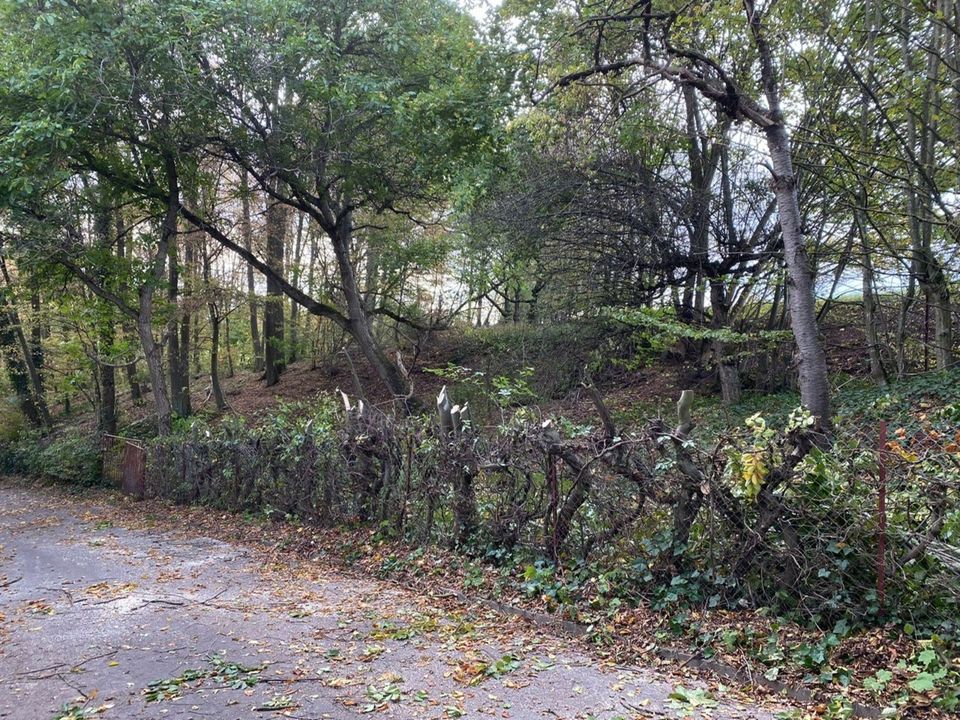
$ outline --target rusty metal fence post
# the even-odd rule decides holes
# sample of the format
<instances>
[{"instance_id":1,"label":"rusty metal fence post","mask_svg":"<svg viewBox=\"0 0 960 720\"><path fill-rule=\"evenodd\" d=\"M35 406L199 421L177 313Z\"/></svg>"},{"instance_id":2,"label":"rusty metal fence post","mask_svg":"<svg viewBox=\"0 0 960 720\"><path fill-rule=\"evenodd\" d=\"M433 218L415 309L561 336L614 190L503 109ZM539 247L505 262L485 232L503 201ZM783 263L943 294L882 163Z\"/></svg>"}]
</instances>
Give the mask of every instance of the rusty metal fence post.
<instances>
[{"instance_id":1,"label":"rusty metal fence post","mask_svg":"<svg viewBox=\"0 0 960 720\"><path fill-rule=\"evenodd\" d=\"M887 420L880 420L878 431L878 483L877 528L876 589L878 602L882 610L885 603L885 586L886 564L885 560L887 540L887 512L886 508L887 478L886 456L887 448Z\"/></svg>"},{"instance_id":2,"label":"rusty metal fence post","mask_svg":"<svg viewBox=\"0 0 960 720\"><path fill-rule=\"evenodd\" d=\"M101 443L102 463L104 477L120 488L124 493L142 499L145 495L146 467L147 452L145 447L136 441L131 439L113 435L103 434Z\"/></svg>"}]
</instances>

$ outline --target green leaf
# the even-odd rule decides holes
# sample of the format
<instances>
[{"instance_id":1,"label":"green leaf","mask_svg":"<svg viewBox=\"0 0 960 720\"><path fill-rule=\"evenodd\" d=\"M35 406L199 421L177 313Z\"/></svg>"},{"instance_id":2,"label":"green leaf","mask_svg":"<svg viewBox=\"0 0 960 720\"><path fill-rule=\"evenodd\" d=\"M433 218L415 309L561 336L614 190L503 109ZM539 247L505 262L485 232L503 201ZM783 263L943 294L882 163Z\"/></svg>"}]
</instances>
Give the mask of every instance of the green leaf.
<instances>
[{"instance_id":1,"label":"green leaf","mask_svg":"<svg viewBox=\"0 0 960 720\"><path fill-rule=\"evenodd\" d=\"M920 653L918 656L918 660L924 667L929 668L931 664L937 661L938 657L937 652L929 648Z\"/></svg>"},{"instance_id":2,"label":"green leaf","mask_svg":"<svg viewBox=\"0 0 960 720\"><path fill-rule=\"evenodd\" d=\"M928 672L922 672L917 675L917 677L908 683L908 687L915 692L920 693L927 692L935 688L936 680L935 676Z\"/></svg>"}]
</instances>

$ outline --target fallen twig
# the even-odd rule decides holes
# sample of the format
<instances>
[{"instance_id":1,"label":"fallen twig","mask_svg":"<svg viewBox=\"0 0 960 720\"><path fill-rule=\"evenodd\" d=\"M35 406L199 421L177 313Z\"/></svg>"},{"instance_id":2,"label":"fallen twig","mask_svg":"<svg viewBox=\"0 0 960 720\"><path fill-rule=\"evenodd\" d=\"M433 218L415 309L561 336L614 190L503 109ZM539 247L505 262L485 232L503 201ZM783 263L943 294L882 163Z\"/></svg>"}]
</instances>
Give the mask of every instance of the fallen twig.
<instances>
[{"instance_id":1,"label":"fallen twig","mask_svg":"<svg viewBox=\"0 0 960 720\"><path fill-rule=\"evenodd\" d=\"M15 674L18 677L23 677L29 681L36 681L58 677L62 679L63 671L58 669L65 667L67 663L61 663L55 665L23 672ZM87 658L69 668L70 673L76 672L85 665L95 660L106 658L117 654L120 650L117 649ZM52 672L46 675L36 675L34 674L50 670L54 670L57 672Z\"/></svg>"},{"instance_id":2,"label":"fallen twig","mask_svg":"<svg viewBox=\"0 0 960 720\"><path fill-rule=\"evenodd\" d=\"M257 706L253 708L253 711L258 712L276 711L281 710L298 708L298 704L292 702L285 705L269 705Z\"/></svg>"}]
</instances>

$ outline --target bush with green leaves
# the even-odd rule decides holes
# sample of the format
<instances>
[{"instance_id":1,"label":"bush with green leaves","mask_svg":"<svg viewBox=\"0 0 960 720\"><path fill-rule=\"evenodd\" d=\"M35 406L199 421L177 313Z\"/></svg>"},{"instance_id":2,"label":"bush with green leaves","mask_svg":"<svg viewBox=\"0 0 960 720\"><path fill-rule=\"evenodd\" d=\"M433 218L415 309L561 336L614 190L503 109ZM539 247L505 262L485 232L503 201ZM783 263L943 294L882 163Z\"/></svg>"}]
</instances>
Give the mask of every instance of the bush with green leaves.
<instances>
[{"instance_id":1,"label":"bush with green leaves","mask_svg":"<svg viewBox=\"0 0 960 720\"><path fill-rule=\"evenodd\" d=\"M199 503L230 510L255 512L273 516L316 520L326 516L340 499L333 491L335 478L343 474L337 466L339 457L333 419L334 405L329 401L282 405L256 425L250 426L240 416L229 416L216 425L196 419L179 427L176 433L152 442L148 449L147 492L183 503Z\"/></svg>"},{"instance_id":2,"label":"bush with green leaves","mask_svg":"<svg viewBox=\"0 0 960 720\"><path fill-rule=\"evenodd\" d=\"M584 367L588 366L599 381L621 372L622 364L635 356L640 350L631 329L601 317L563 323L502 325L480 328L464 328L456 338L456 344L450 348L448 358L452 366L469 365L471 372L481 372L489 389L496 378L517 378L528 368L533 368L526 378L531 395L542 399L561 398L580 383Z\"/></svg>"},{"instance_id":3,"label":"bush with green leaves","mask_svg":"<svg viewBox=\"0 0 960 720\"><path fill-rule=\"evenodd\" d=\"M38 431L28 429L20 433L15 440L8 440L0 441L0 472L32 476L36 475L39 459L41 435Z\"/></svg>"},{"instance_id":4,"label":"bush with green leaves","mask_svg":"<svg viewBox=\"0 0 960 720\"><path fill-rule=\"evenodd\" d=\"M98 438L94 435L75 430L61 430L45 436L38 430L24 429L14 441L0 441L0 472L4 472L81 486L90 486L102 483L102 464Z\"/></svg>"},{"instance_id":5,"label":"bush with green leaves","mask_svg":"<svg viewBox=\"0 0 960 720\"><path fill-rule=\"evenodd\" d=\"M9 444L15 442L26 429L27 425L26 419L23 415L18 406L15 398L10 397L0 398L0 444Z\"/></svg>"},{"instance_id":6,"label":"bush with green leaves","mask_svg":"<svg viewBox=\"0 0 960 720\"><path fill-rule=\"evenodd\" d=\"M103 483L101 457L98 438L94 435L73 430L68 430L54 435L41 441L39 451L35 456L33 473L39 477L73 485L89 486Z\"/></svg>"}]
</instances>

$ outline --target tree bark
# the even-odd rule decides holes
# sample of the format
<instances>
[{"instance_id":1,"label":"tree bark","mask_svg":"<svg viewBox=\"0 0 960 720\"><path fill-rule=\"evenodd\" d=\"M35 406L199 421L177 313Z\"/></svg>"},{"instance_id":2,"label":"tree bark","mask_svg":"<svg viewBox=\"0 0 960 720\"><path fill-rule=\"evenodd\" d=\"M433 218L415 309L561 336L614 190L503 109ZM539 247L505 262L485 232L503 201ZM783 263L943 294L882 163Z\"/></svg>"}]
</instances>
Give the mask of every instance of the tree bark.
<instances>
[{"instance_id":1,"label":"tree bark","mask_svg":"<svg viewBox=\"0 0 960 720\"><path fill-rule=\"evenodd\" d=\"M163 371L160 345L154 340L152 324L152 304L153 286L150 282L141 287L139 294L139 313L137 321L137 332L144 351L144 355L151 383L151 387L155 402L159 434L165 435L170 433L172 426L172 408L167 390L166 379Z\"/></svg>"},{"instance_id":2,"label":"tree bark","mask_svg":"<svg viewBox=\"0 0 960 720\"><path fill-rule=\"evenodd\" d=\"M2 294L3 307L2 311L6 316L6 331L18 346L21 354L20 362L8 354L8 360L16 365L21 364L29 383L27 392L31 399L29 403L25 405L21 395L21 405L32 422L42 427L49 427L51 423L44 393L42 379L38 369L34 362L34 357L24 332L18 312L10 299ZM0 256L0 267L7 291L12 292L12 282L4 259ZM14 369L11 375L11 381L19 373L20 369Z\"/></svg>"},{"instance_id":3,"label":"tree bark","mask_svg":"<svg viewBox=\"0 0 960 720\"><path fill-rule=\"evenodd\" d=\"M736 357L731 357L726 343L721 340L714 340L712 344L720 383L722 400L725 405L735 405L741 401L741 382ZM713 328L718 330L728 327L728 310L729 304L726 294L726 286L722 278L711 278L710 284L712 319L711 324Z\"/></svg>"},{"instance_id":4,"label":"tree bark","mask_svg":"<svg viewBox=\"0 0 960 720\"><path fill-rule=\"evenodd\" d=\"M273 274L267 277L267 296L264 314L264 358L265 380L268 387L277 384L285 367L286 352L284 340L284 300L283 289ZM266 235L266 261L278 276L283 274L284 245L288 218L287 207L274 200L269 200L267 208Z\"/></svg>"},{"instance_id":5,"label":"tree bark","mask_svg":"<svg viewBox=\"0 0 960 720\"><path fill-rule=\"evenodd\" d=\"M934 349L937 368L941 370L949 368L953 364L952 311L949 283L933 248L933 231L936 221L931 194L934 190L929 179L935 177L938 170L935 149L942 103L938 87L943 49L942 27L936 25L927 51L927 64L923 78L925 85L919 113L906 113L906 147L904 153L908 176L907 209L912 249L911 268L929 306L933 309L935 326ZM902 8L902 25L901 50L903 63L909 75L915 71L909 29L913 20L911 8L905 3ZM915 153L915 147L919 147L919 159Z\"/></svg>"},{"instance_id":6,"label":"tree bark","mask_svg":"<svg viewBox=\"0 0 960 720\"><path fill-rule=\"evenodd\" d=\"M941 263L934 257L932 250L928 250L926 254L927 260L922 263L925 293L934 317L934 333L933 344L937 370L946 370L954 365L952 321L952 303L949 283Z\"/></svg>"},{"instance_id":7,"label":"tree bark","mask_svg":"<svg viewBox=\"0 0 960 720\"><path fill-rule=\"evenodd\" d=\"M168 155L165 160L168 187L167 192L167 205L161 227L160 237L152 261L151 274L138 290L137 331L143 349L155 403L159 435L168 435L172 429L172 409L162 365L161 346L156 341L153 334L153 297L155 289L163 278L165 261L169 253L169 247L177 232L178 227L179 193L179 185L176 168L173 158Z\"/></svg>"},{"instance_id":8,"label":"tree bark","mask_svg":"<svg viewBox=\"0 0 960 720\"><path fill-rule=\"evenodd\" d=\"M704 267L708 261L710 218L712 199L711 187L716 166L716 158L711 158L701 140L698 97L694 88L685 84L682 89L686 113L687 151L690 174L691 209L689 219L691 231L690 242L690 255L697 265L691 274L691 280L684 294L684 310L691 318L703 318L705 308L705 280Z\"/></svg>"},{"instance_id":9,"label":"tree bark","mask_svg":"<svg viewBox=\"0 0 960 720\"><path fill-rule=\"evenodd\" d=\"M789 134L786 127L780 103L780 91L771 49L766 38L759 11L755 7L752 0L745 0L744 4L755 45L758 50L763 90L768 104L767 121L763 129L773 169L772 189L775 195L784 249L784 256L789 282L787 297L790 310L790 323L796 341L801 402L816 417L819 426L826 429L831 426L829 381L825 353L822 346L816 316L815 287L803 234Z\"/></svg>"},{"instance_id":10,"label":"tree bark","mask_svg":"<svg viewBox=\"0 0 960 720\"><path fill-rule=\"evenodd\" d=\"M99 392L98 413L98 428L101 433L115 435L117 430L116 373L113 361L113 347L115 336L113 317L99 318L96 333L96 367ZM111 232L114 225L111 211L107 203L108 198L101 194L94 218L94 230L96 241L104 250L108 250L111 244ZM106 282L106 272L101 268L98 273L99 280L102 284Z\"/></svg>"},{"instance_id":11,"label":"tree bark","mask_svg":"<svg viewBox=\"0 0 960 720\"><path fill-rule=\"evenodd\" d=\"M113 363L101 361L98 364L99 372L100 400L100 411L98 420L99 432L115 436L117 430L116 376ZM112 332L100 336L105 345L108 340L112 343Z\"/></svg>"},{"instance_id":12,"label":"tree bark","mask_svg":"<svg viewBox=\"0 0 960 720\"><path fill-rule=\"evenodd\" d=\"M219 352L221 319L218 310L215 293L211 281L211 259L207 252L205 242L201 246L202 268L204 284L204 290L207 297L207 307L211 332L210 367L210 376L212 392L218 412L226 409L227 405L219 377Z\"/></svg>"},{"instance_id":13,"label":"tree bark","mask_svg":"<svg viewBox=\"0 0 960 720\"><path fill-rule=\"evenodd\" d=\"M142 391L137 374L136 359L125 365L124 368L130 390L132 403L139 404L142 400ZM116 232L117 236L116 247L117 257L122 261L126 261L126 230L124 223L122 210L116 212ZM119 283L119 293L121 297L127 297L128 285L125 279ZM125 334L131 329L128 322L124 322L123 326ZM126 278L126 268L121 277Z\"/></svg>"},{"instance_id":14,"label":"tree bark","mask_svg":"<svg viewBox=\"0 0 960 720\"><path fill-rule=\"evenodd\" d=\"M784 125L776 124L766 129L765 133L774 171L773 188L776 197L789 282L788 298L791 324L798 352L799 385L802 403L818 420L826 428L831 424L828 374L825 354L820 339L816 316L814 283L806 250L796 190L796 181L792 165L789 135Z\"/></svg>"},{"instance_id":15,"label":"tree bark","mask_svg":"<svg viewBox=\"0 0 960 720\"><path fill-rule=\"evenodd\" d=\"M865 228L861 228L862 238L861 242L863 255L862 266L862 277L863 311L865 338L867 342L871 379L879 385L887 385L886 374L880 351L879 326L877 313L873 267L870 248L866 237Z\"/></svg>"},{"instance_id":16,"label":"tree bark","mask_svg":"<svg viewBox=\"0 0 960 720\"><path fill-rule=\"evenodd\" d=\"M215 303L211 302L208 307L211 330L210 373L212 392L218 412L226 409L227 405L223 391L220 383L218 361L219 363L220 322Z\"/></svg>"},{"instance_id":17,"label":"tree bark","mask_svg":"<svg viewBox=\"0 0 960 720\"><path fill-rule=\"evenodd\" d=\"M329 234L336 258L348 312L348 323L346 328L356 342L362 353L397 401L409 408L411 399L409 384L397 365L390 360L374 338L369 315L363 301L350 254L350 247L352 235L352 216L348 212Z\"/></svg>"},{"instance_id":18,"label":"tree bark","mask_svg":"<svg viewBox=\"0 0 960 720\"><path fill-rule=\"evenodd\" d=\"M167 361L169 376L171 408L178 417L188 417L190 413L189 372L188 361L189 331L189 313L178 302L180 291L180 263L176 237L172 235L168 247L168 275L167 298L170 308L170 319L167 326Z\"/></svg>"},{"instance_id":19,"label":"tree bark","mask_svg":"<svg viewBox=\"0 0 960 720\"><path fill-rule=\"evenodd\" d=\"M297 230L290 272L292 281L295 286L299 286L301 279L304 242L305 214L301 212L297 216ZM291 363L296 361L299 357L299 333L300 305L292 301L290 311L290 321L289 344L287 362Z\"/></svg>"},{"instance_id":20,"label":"tree bark","mask_svg":"<svg viewBox=\"0 0 960 720\"><path fill-rule=\"evenodd\" d=\"M34 365L41 374L42 380L42 372L45 362L45 355L43 345L43 339L49 335L49 328L44 326L41 320L41 313L42 305L40 291L38 287L34 287L31 293L31 308L33 316L30 334L31 352Z\"/></svg>"},{"instance_id":21,"label":"tree bark","mask_svg":"<svg viewBox=\"0 0 960 720\"><path fill-rule=\"evenodd\" d=\"M130 388L132 402L138 406L142 401L142 391L137 372L137 365L136 361L132 361L124 366L127 382Z\"/></svg>"},{"instance_id":22,"label":"tree bark","mask_svg":"<svg viewBox=\"0 0 960 720\"><path fill-rule=\"evenodd\" d=\"M869 196L865 182L861 182L858 194L858 207L855 213L855 221L861 242L863 313L865 338L867 342L871 379L879 385L886 385L886 375L880 351L878 321L875 295L872 248L868 234L866 213ZM875 43L878 24L873 0L864 0L864 20L866 35L865 53L868 65L866 81L873 84L874 78ZM868 148L871 138L868 109L870 100L868 89L864 87L861 94L860 137L863 148Z\"/></svg>"},{"instance_id":23,"label":"tree bark","mask_svg":"<svg viewBox=\"0 0 960 720\"><path fill-rule=\"evenodd\" d=\"M231 337L229 319L229 313L224 319L224 325L226 340L225 346L226 348L227 370L227 378L234 378L234 366L231 347Z\"/></svg>"},{"instance_id":24,"label":"tree bark","mask_svg":"<svg viewBox=\"0 0 960 720\"><path fill-rule=\"evenodd\" d=\"M7 292L5 288L0 288L0 351L4 359L10 384L16 394L21 412L32 425L39 427L45 426L43 416L32 390L29 372L19 350L15 331L17 319L11 310L7 297Z\"/></svg>"},{"instance_id":25,"label":"tree bark","mask_svg":"<svg viewBox=\"0 0 960 720\"><path fill-rule=\"evenodd\" d=\"M254 372L263 372L263 348L259 331L254 270L253 265L248 263L246 269L247 289L250 318L250 331ZM245 249L249 252L253 252L250 194L247 174L245 170L241 175L241 185L240 189L242 212L240 221L241 233Z\"/></svg>"}]
</instances>

